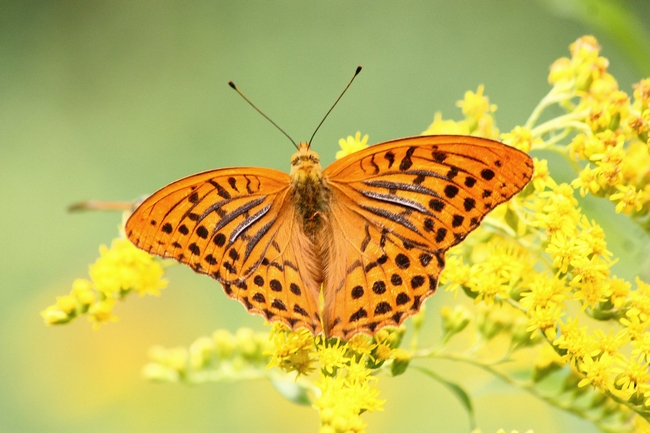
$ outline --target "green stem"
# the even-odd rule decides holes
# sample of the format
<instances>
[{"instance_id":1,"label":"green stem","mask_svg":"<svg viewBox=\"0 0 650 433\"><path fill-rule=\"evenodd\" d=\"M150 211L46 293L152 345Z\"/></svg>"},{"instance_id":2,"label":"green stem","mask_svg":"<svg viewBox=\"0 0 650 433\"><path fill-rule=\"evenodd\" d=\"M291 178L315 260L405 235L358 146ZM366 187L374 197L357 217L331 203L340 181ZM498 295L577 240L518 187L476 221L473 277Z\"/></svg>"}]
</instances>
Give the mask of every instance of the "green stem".
<instances>
[{"instance_id":1,"label":"green stem","mask_svg":"<svg viewBox=\"0 0 650 433\"><path fill-rule=\"evenodd\" d=\"M580 408L574 406L569 402L562 401L551 395L545 393L538 389L533 382L523 381L517 380L502 372L495 368L493 363L486 362L460 354L454 353L443 353L439 351L431 351L425 350L414 354L414 357L443 359L461 362L477 367L487 372L509 384L525 391L550 405L566 411L591 422L598 426L602 431L621 431L609 428L602 424L602 417L595 416ZM625 403L608 393L606 394L618 403L623 404ZM503 363L502 359L497 363ZM640 414L643 415L640 411L635 411Z\"/></svg>"},{"instance_id":2,"label":"green stem","mask_svg":"<svg viewBox=\"0 0 650 433\"><path fill-rule=\"evenodd\" d=\"M554 118L535 127L530 131L534 137L540 137L545 134L554 130L561 130L569 128L574 128L588 135L591 135L591 129L586 124L581 121L588 114L586 110L577 112L573 112Z\"/></svg>"},{"instance_id":3,"label":"green stem","mask_svg":"<svg viewBox=\"0 0 650 433\"><path fill-rule=\"evenodd\" d=\"M532 129L534 124L539 118L544 110L551 105L562 102L562 101L569 100L576 95L572 92L566 92L562 91L555 87L553 87L546 96L544 96L540 102L533 110L529 118L525 124L525 128Z\"/></svg>"}]
</instances>

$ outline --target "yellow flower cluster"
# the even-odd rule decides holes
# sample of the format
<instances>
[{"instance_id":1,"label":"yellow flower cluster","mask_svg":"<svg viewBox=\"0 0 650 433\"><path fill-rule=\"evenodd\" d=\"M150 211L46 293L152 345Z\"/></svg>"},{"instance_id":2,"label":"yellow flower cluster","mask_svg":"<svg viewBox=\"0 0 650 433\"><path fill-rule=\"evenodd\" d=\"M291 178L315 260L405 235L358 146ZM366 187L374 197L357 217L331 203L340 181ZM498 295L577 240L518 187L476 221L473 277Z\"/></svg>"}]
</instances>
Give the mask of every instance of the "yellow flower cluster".
<instances>
[{"instance_id":1,"label":"yellow flower cluster","mask_svg":"<svg viewBox=\"0 0 650 433\"><path fill-rule=\"evenodd\" d=\"M646 79L635 85L634 100L618 89L616 81L607 71L608 61L599 55L600 49L594 37L586 36L571 45L572 57L560 59L552 65L549 80L553 86L526 124L500 136L509 144L523 150L550 149L570 158L579 173L571 183L555 183L546 160L535 159L535 173L531 185L509 203L502 206L500 222L488 217L480 229L451 252L441 280L448 290L462 290L478 303L475 328L488 341L500 333L509 333L514 343L522 318L526 319L525 330L529 338L538 339L527 346L537 351L533 380L540 381L550 372L569 366L567 381L574 376L574 387L592 386L602 398L593 397L602 414L618 413L622 423L632 422L639 431L649 428L650 412L650 285L637 278L635 291L630 283L612 274L612 267L617 261L607 247L605 229L582 213L574 192L608 198L615 203L615 211L627 213L649 233L648 214L650 207L650 155L648 151L648 131L650 127L650 80ZM565 109L566 114L535 125L545 108L555 104ZM446 328L453 317L463 317L446 311L442 319ZM614 327L602 328L592 320L613 322ZM456 318L461 330L468 326L463 320ZM437 133L456 132L453 126L449 130L437 129ZM504 302L514 308L504 309Z\"/></svg>"},{"instance_id":2,"label":"yellow flower cluster","mask_svg":"<svg viewBox=\"0 0 650 433\"><path fill-rule=\"evenodd\" d=\"M584 196L589 193L599 197L606 197L616 203L616 212L623 212L637 218L647 217L650 206L650 155L648 147L648 131L650 127L650 79L644 79L634 86L633 99L619 89L615 78L607 72L608 60L599 56L600 48L595 38L587 35L571 45L572 59L562 58L554 63L548 80L554 85L554 93L564 92L563 104L569 106L577 99L569 114L553 125L555 129L574 127L582 132L575 135L565 151L574 161L586 164L572 184Z\"/></svg>"},{"instance_id":3,"label":"yellow flower cluster","mask_svg":"<svg viewBox=\"0 0 650 433\"><path fill-rule=\"evenodd\" d=\"M210 381L229 381L245 379L256 379L267 376L264 367L269 361L267 353L272 349L267 333L256 333L250 328L240 328L234 335L225 330L216 330L211 337L201 337L194 341L188 348L180 347L168 349L161 346L154 346L149 351L150 362L143 367L142 375L149 380L161 382L181 382L194 384Z\"/></svg>"},{"instance_id":4,"label":"yellow flower cluster","mask_svg":"<svg viewBox=\"0 0 650 433\"><path fill-rule=\"evenodd\" d=\"M90 280L86 279L78 279L74 281L70 294L58 297L55 304L45 309L41 314L47 325L64 324L83 314L87 314L94 327L98 327L101 323L118 320L112 313L116 301L125 297L130 293L135 292L142 296L146 294L159 295L161 289L166 287L167 281L163 279L164 271L159 261L147 253L137 248L126 239L118 238L113 241L110 249L104 245L100 246L100 258L89 267Z\"/></svg>"},{"instance_id":5,"label":"yellow flower cluster","mask_svg":"<svg viewBox=\"0 0 650 433\"><path fill-rule=\"evenodd\" d=\"M321 422L321 433L365 432L366 424L359 416L364 412L382 410L383 400L377 399L379 392L376 388L377 379L372 373L388 360L393 359L392 374L399 374L404 371L411 356L397 349L404 331L394 331L382 330L373 339L364 335L357 335L347 342L343 342L337 339L327 339L321 336L315 338L306 330L291 332L285 329L283 325L277 323L272 325L271 338L273 345L269 367L278 367L286 372L296 371L300 375L311 374L319 364L318 380L314 383L318 390L312 406L319 411Z\"/></svg>"},{"instance_id":6,"label":"yellow flower cluster","mask_svg":"<svg viewBox=\"0 0 650 433\"><path fill-rule=\"evenodd\" d=\"M426 135L443 134L466 135L472 135L495 139L499 137L499 131L495 126L493 115L497 108L495 104L490 104L488 98L483 95L484 91L484 85L479 85L477 92L467 91L463 100L457 103L466 118L460 121L443 120L440 112L435 113L433 123L421 134Z\"/></svg>"}]
</instances>

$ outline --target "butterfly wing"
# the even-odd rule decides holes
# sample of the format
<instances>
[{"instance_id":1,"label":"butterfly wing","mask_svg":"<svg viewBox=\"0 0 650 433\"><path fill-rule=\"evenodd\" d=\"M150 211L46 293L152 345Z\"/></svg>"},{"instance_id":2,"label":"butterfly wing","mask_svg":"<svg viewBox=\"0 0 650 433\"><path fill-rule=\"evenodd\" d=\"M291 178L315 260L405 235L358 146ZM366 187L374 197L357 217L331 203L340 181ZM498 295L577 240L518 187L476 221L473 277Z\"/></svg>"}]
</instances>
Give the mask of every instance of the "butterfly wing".
<instances>
[{"instance_id":1,"label":"butterfly wing","mask_svg":"<svg viewBox=\"0 0 650 433\"><path fill-rule=\"evenodd\" d=\"M227 295L240 301L249 312L263 316L270 321L281 321L293 329L305 327L316 333L322 330L318 310L319 275L314 270L313 248L299 229L289 195L291 179L287 174L275 170L259 168L236 168L209 171L190 176L168 185L147 198L128 219L125 229L128 237L139 248L161 257L174 259L189 266L197 272L206 274L221 282Z\"/></svg>"},{"instance_id":2,"label":"butterfly wing","mask_svg":"<svg viewBox=\"0 0 650 433\"><path fill-rule=\"evenodd\" d=\"M392 141L370 147L335 162L324 170L324 177L331 190L329 221L321 248L325 262L324 287L325 304L323 316L326 335L347 339L357 333L373 334L383 326L396 326L418 311L423 300L435 292L439 276L445 264L445 251L462 241L480 222L490 210L509 199L523 188L532 177L533 167L531 158L521 151L492 140L466 136L420 136Z\"/></svg>"}]
</instances>

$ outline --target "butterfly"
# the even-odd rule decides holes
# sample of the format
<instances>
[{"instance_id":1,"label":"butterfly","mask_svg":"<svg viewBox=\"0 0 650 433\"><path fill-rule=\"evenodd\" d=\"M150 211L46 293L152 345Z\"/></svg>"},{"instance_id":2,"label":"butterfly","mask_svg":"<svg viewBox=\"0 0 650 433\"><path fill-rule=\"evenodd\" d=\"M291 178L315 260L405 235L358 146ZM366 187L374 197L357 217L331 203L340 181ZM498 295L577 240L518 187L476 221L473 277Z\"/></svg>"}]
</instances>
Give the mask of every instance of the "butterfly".
<instances>
[{"instance_id":1,"label":"butterfly","mask_svg":"<svg viewBox=\"0 0 650 433\"><path fill-rule=\"evenodd\" d=\"M519 192L532 179L533 163L527 154L496 141L470 136L437 135L409 137L374 145L338 160L322 170L319 156L304 141L291 158L291 174L267 168L225 168L198 173L169 184L144 200L128 219L125 229L128 238L138 247L152 254L176 260L220 282L227 296L241 302L250 313L263 316L270 322L281 322L292 329L305 328L314 333L346 340L359 333L372 335L385 326L398 326L420 309L424 300L435 293L447 250L460 242L478 226L487 213Z\"/></svg>"}]
</instances>

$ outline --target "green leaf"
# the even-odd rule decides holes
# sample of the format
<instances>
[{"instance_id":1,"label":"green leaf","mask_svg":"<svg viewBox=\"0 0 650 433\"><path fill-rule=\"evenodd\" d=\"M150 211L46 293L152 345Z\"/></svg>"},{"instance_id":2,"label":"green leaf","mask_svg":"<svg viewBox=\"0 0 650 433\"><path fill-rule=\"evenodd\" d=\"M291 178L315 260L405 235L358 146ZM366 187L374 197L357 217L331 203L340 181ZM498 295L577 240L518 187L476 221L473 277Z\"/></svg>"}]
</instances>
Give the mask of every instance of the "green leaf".
<instances>
[{"instance_id":1,"label":"green leaf","mask_svg":"<svg viewBox=\"0 0 650 433\"><path fill-rule=\"evenodd\" d=\"M411 366L411 368L415 369L434 379L443 385L455 395L467 412L470 426L470 430L474 430L476 426L473 407L471 399L468 393L460 386L452 382L446 380L432 371L426 368L418 366Z\"/></svg>"},{"instance_id":2,"label":"green leaf","mask_svg":"<svg viewBox=\"0 0 650 433\"><path fill-rule=\"evenodd\" d=\"M309 396L306 388L298 383L292 381L276 380L271 380L272 384L279 394L283 396L286 399L298 405L310 406L312 402Z\"/></svg>"}]
</instances>

